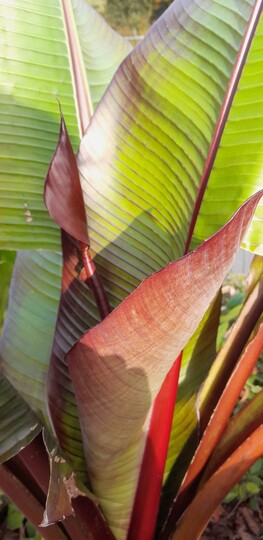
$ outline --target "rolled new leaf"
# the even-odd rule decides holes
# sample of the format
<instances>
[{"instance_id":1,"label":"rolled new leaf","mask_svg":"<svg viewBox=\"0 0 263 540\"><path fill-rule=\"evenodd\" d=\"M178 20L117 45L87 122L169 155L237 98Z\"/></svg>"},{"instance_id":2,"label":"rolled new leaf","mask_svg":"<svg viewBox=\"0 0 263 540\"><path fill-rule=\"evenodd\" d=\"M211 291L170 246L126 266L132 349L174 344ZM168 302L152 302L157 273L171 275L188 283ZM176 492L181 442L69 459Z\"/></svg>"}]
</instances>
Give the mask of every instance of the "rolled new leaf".
<instances>
[{"instance_id":1,"label":"rolled new leaf","mask_svg":"<svg viewBox=\"0 0 263 540\"><path fill-rule=\"evenodd\" d=\"M86 333L80 341L68 354L68 364L75 391L80 417L88 470L92 487L117 538L125 539L149 425L151 406L169 369L194 332L232 264L233 260L261 196L261 191L248 200L222 229L193 252L148 278L118 307L100 324Z\"/></svg>"},{"instance_id":2,"label":"rolled new leaf","mask_svg":"<svg viewBox=\"0 0 263 540\"><path fill-rule=\"evenodd\" d=\"M59 225L61 229L65 231L77 240L89 246L89 239L87 229L87 221L83 198L75 156L70 141L63 116L61 115L61 119L59 139L58 144L49 168L45 184L44 196L44 200L50 215Z\"/></svg>"},{"instance_id":3,"label":"rolled new leaf","mask_svg":"<svg viewBox=\"0 0 263 540\"><path fill-rule=\"evenodd\" d=\"M49 168L45 183L44 198L47 208L51 216L59 225L62 231L62 235L69 234L76 242L82 259L84 279L91 289L95 298L101 318L107 316L110 311L109 303L105 294L104 289L89 251L90 243L87 228L87 221L82 192L76 160L70 141L62 114L58 144Z\"/></svg>"}]
</instances>

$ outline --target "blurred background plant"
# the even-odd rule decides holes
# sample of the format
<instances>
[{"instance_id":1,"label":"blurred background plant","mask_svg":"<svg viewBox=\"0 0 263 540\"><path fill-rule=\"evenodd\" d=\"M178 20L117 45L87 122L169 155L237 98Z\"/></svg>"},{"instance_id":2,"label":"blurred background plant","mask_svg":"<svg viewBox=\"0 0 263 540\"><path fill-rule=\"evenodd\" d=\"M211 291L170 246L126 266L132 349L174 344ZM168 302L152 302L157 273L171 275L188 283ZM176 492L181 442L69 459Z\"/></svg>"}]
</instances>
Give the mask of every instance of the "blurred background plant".
<instances>
[{"instance_id":1,"label":"blurred background plant","mask_svg":"<svg viewBox=\"0 0 263 540\"><path fill-rule=\"evenodd\" d=\"M140 36L145 34L149 27L165 10L172 2L172 0L90 0L90 4L102 14L111 25L111 26L124 35L131 36L136 35Z\"/></svg>"},{"instance_id":2,"label":"blurred background plant","mask_svg":"<svg viewBox=\"0 0 263 540\"><path fill-rule=\"evenodd\" d=\"M25 539L30 540L41 540L41 536L37 534L33 526L23 515L16 507L12 502L10 502L4 494L0 492L0 540L21 540Z\"/></svg>"}]
</instances>

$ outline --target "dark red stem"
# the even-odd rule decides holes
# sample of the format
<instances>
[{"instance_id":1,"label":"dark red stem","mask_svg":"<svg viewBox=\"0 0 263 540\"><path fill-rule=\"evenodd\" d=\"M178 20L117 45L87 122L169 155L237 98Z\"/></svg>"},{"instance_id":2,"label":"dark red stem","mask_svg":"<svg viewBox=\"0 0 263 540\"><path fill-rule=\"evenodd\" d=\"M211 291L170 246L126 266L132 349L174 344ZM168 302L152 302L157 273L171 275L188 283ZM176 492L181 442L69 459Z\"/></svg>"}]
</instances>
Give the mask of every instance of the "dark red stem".
<instances>
[{"instance_id":1,"label":"dark red stem","mask_svg":"<svg viewBox=\"0 0 263 540\"><path fill-rule=\"evenodd\" d=\"M85 270L85 282L87 283L91 290L95 299L100 315L101 319L106 318L109 314L111 310L109 304L104 288L98 273L94 262L90 254L89 247L85 244L79 241L79 246L82 258L83 265Z\"/></svg>"},{"instance_id":2,"label":"dark red stem","mask_svg":"<svg viewBox=\"0 0 263 540\"><path fill-rule=\"evenodd\" d=\"M148 435L141 468L129 531L127 540L153 540L158 511L164 471L168 448L177 392L179 375L181 365L182 353L181 353L166 377L161 389L154 402Z\"/></svg>"},{"instance_id":3,"label":"dark red stem","mask_svg":"<svg viewBox=\"0 0 263 540\"><path fill-rule=\"evenodd\" d=\"M20 452L18 456L23 464L30 472L34 478L39 487L43 492L46 496L48 492L50 472L49 462L48 457L43 441L42 433L40 433L31 443L22 450Z\"/></svg>"},{"instance_id":4,"label":"dark red stem","mask_svg":"<svg viewBox=\"0 0 263 540\"><path fill-rule=\"evenodd\" d=\"M55 525L50 526L47 528L43 528L38 525L42 522L44 508L39 502L20 480L12 473L6 465L0 465L0 487L4 492L16 505L35 527L44 540L66 540L67 536L62 531L59 526Z\"/></svg>"},{"instance_id":5,"label":"dark red stem","mask_svg":"<svg viewBox=\"0 0 263 540\"><path fill-rule=\"evenodd\" d=\"M25 498L29 492L41 509L41 514L37 513L37 522L35 521L36 517L32 514L28 515L21 505L21 499L18 491L19 498L16 498L16 486L14 489L14 495L12 495L12 485L6 490L2 488L5 492L36 527L42 522L45 503L49 487L50 471L48 456L42 438L42 434L39 434L34 440L17 455L7 462L7 467L14 479L14 486L18 481L21 488L21 498L23 486ZM52 539L61 540L65 538L73 540L115 540L109 529L102 515L96 506L94 502L85 497L78 497L72 500L75 515L66 519L58 526L59 530L63 531L63 535L59 537L60 531ZM42 537L48 540L52 537L46 536L46 532L51 528L40 528L39 530ZM35 506L33 505L32 509L34 513ZM0 487L2 486L0 477Z\"/></svg>"}]
</instances>

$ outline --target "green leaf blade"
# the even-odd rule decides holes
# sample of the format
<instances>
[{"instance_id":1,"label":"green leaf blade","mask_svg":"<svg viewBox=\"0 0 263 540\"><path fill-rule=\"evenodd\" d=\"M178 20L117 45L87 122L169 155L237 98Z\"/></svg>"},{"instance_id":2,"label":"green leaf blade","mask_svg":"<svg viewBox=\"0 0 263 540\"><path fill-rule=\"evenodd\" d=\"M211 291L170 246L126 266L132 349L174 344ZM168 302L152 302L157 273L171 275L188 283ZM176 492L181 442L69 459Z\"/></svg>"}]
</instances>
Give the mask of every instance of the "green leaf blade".
<instances>
[{"instance_id":1,"label":"green leaf blade","mask_svg":"<svg viewBox=\"0 0 263 540\"><path fill-rule=\"evenodd\" d=\"M54 0L25 4L20 0L14 0L0 7L1 26L4 37L0 52L2 60L0 96L0 104L2 113L0 127L0 154L2 163L0 177L0 249L45 249L58 250L60 246L59 229L50 218L44 206L42 195L45 176L56 145L59 119L58 99L61 105L67 124L74 149L78 146L80 135L80 118L79 97L75 91L77 77L73 67L63 5ZM71 18L71 30L76 34L77 66L82 69L82 84L89 90L88 77L92 77L91 94L96 93L96 99L100 98L105 86L93 89L103 77L103 85L108 84L118 64L130 49L128 43L110 29L97 13L83 0L66 2L70 12L74 11ZM92 32L92 39L103 37L100 53L106 53L105 63L96 56L93 41L85 42L83 21L87 22L86 36Z\"/></svg>"},{"instance_id":2,"label":"green leaf blade","mask_svg":"<svg viewBox=\"0 0 263 540\"><path fill-rule=\"evenodd\" d=\"M79 41L83 56L83 59L86 70L94 110L96 108L110 81L113 75L123 59L127 56L131 49L129 42L112 30L98 13L85 3L78 0L72 0L72 7L78 32Z\"/></svg>"},{"instance_id":3,"label":"green leaf blade","mask_svg":"<svg viewBox=\"0 0 263 540\"><path fill-rule=\"evenodd\" d=\"M57 135L58 113L57 99L60 100L69 122L74 143L78 143L78 129L67 49L60 6L52 1L27 6L19 0L7 5L2 6L1 21L5 36L5 44L2 51L3 61L1 88L1 108L3 112L1 130L1 154L3 161L0 184L1 194L1 224L0 235L1 245L7 249L26 249L30 247L59 248L59 232L57 227L50 219L45 209L42 198L43 182L56 142ZM12 125L12 130L8 129L10 135L5 143L5 133L7 124Z\"/></svg>"},{"instance_id":4,"label":"green leaf blade","mask_svg":"<svg viewBox=\"0 0 263 540\"><path fill-rule=\"evenodd\" d=\"M138 286L140 281L172 260L183 255L200 181L220 110L252 7L252 2L211 4L209 11L204 6L188 0L183 6L178 2L174 2L167 11L121 65L94 116L80 147L78 159L90 227L91 246L100 261L98 271L107 275L108 292L114 307L120 302L114 289L117 274L120 268L127 283L132 279ZM145 250L152 255L146 268L144 254ZM128 292L134 289L133 282Z\"/></svg>"},{"instance_id":5,"label":"green leaf blade","mask_svg":"<svg viewBox=\"0 0 263 540\"><path fill-rule=\"evenodd\" d=\"M214 233L228 218L244 199L250 196L262 187L263 112L262 103L263 79L262 69L263 37L263 16L261 15L241 77L225 127L201 207L194 232L192 248L209 235ZM243 243L242 247L255 253L262 254L262 205L259 206Z\"/></svg>"},{"instance_id":6,"label":"green leaf blade","mask_svg":"<svg viewBox=\"0 0 263 540\"><path fill-rule=\"evenodd\" d=\"M45 402L45 385L49 360L51 353L61 285L61 258L60 254L49 252L30 252L18 252L11 284L8 310L0 343L1 355L5 374L33 409L41 411L47 419L47 414Z\"/></svg>"},{"instance_id":7,"label":"green leaf blade","mask_svg":"<svg viewBox=\"0 0 263 540\"><path fill-rule=\"evenodd\" d=\"M15 455L25 446L31 442L40 432L42 427L37 417L21 397L12 386L6 378L1 375L0 378L0 462L1 464Z\"/></svg>"}]
</instances>

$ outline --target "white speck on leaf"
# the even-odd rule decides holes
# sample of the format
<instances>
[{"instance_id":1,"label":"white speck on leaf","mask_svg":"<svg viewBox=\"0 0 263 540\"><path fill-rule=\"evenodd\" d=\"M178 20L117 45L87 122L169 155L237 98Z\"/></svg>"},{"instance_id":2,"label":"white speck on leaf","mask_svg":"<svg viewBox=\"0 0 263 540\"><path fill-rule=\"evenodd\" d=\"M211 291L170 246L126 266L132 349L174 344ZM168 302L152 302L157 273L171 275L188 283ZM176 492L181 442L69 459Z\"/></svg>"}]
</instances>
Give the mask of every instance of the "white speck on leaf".
<instances>
[{"instance_id":1,"label":"white speck on leaf","mask_svg":"<svg viewBox=\"0 0 263 540\"><path fill-rule=\"evenodd\" d=\"M35 430L37 428L38 424L37 422L36 424L32 426L29 428L31 432Z\"/></svg>"},{"instance_id":2,"label":"white speck on leaf","mask_svg":"<svg viewBox=\"0 0 263 540\"><path fill-rule=\"evenodd\" d=\"M24 214L26 217L26 223L31 223L33 220L31 213L31 212L28 207L28 203L25 202L24 205L25 209Z\"/></svg>"}]
</instances>

